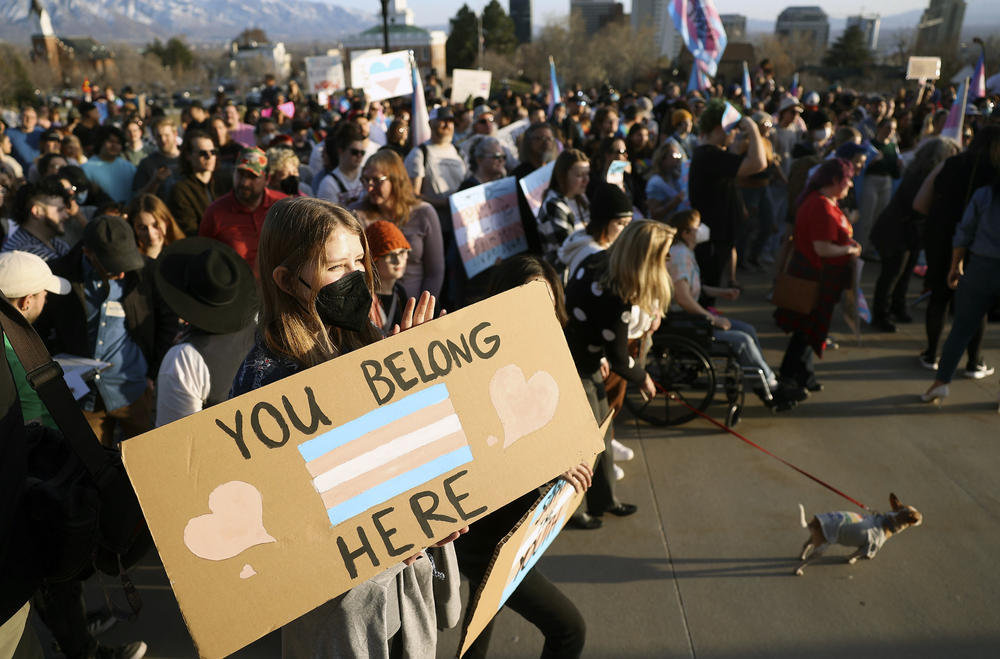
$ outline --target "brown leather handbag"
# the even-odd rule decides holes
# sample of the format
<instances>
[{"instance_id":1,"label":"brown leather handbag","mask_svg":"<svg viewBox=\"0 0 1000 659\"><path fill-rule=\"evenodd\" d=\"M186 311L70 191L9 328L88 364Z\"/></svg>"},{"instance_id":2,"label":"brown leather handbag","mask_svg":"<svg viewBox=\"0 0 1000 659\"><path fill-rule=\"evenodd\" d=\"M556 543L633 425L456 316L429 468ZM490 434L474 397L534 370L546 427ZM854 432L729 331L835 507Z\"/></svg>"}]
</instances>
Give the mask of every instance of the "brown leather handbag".
<instances>
[{"instance_id":1,"label":"brown leather handbag","mask_svg":"<svg viewBox=\"0 0 1000 659\"><path fill-rule=\"evenodd\" d=\"M786 271L777 275L771 302L782 309L805 315L810 313L817 307L819 296L819 282L789 275Z\"/></svg>"}]
</instances>

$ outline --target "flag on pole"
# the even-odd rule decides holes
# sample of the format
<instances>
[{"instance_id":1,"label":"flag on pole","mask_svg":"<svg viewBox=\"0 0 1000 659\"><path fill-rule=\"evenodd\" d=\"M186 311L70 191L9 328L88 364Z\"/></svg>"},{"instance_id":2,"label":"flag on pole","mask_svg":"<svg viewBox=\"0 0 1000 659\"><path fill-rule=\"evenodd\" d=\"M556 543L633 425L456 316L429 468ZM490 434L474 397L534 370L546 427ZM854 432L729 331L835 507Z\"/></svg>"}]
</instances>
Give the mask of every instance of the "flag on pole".
<instances>
[{"instance_id":1,"label":"flag on pole","mask_svg":"<svg viewBox=\"0 0 1000 659\"><path fill-rule=\"evenodd\" d=\"M412 145L419 145L429 140L431 136L428 113L421 76L415 62L413 51L409 51L409 59L411 71L413 91L411 117L411 125L410 132Z\"/></svg>"},{"instance_id":2,"label":"flag on pole","mask_svg":"<svg viewBox=\"0 0 1000 659\"><path fill-rule=\"evenodd\" d=\"M549 56L550 74L550 96L548 108L548 114L551 118L555 105L560 102L561 96L557 80L553 56Z\"/></svg>"},{"instance_id":3,"label":"flag on pole","mask_svg":"<svg viewBox=\"0 0 1000 659\"><path fill-rule=\"evenodd\" d=\"M798 99L801 98L801 92L799 80L799 72L794 72L792 84L789 92L791 96L793 96Z\"/></svg>"},{"instance_id":4,"label":"flag on pole","mask_svg":"<svg viewBox=\"0 0 1000 659\"><path fill-rule=\"evenodd\" d=\"M744 100L744 106L748 111L751 107L752 103L751 98L752 87L751 86L751 80L747 61L742 61L743 72L742 89Z\"/></svg>"},{"instance_id":5,"label":"flag on pole","mask_svg":"<svg viewBox=\"0 0 1000 659\"><path fill-rule=\"evenodd\" d=\"M985 97L987 92L986 87L985 66L984 55L981 53L973 74L969 91L969 98L973 100Z\"/></svg>"},{"instance_id":6,"label":"flag on pole","mask_svg":"<svg viewBox=\"0 0 1000 659\"><path fill-rule=\"evenodd\" d=\"M718 64L727 45L727 36L720 17L712 0L669 0L668 11L687 48L691 51L696 61L704 64L704 73L712 77L716 76Z\"/></svg>"},{"instance_id":7,"label":"flag on pole","mask_svg":"<svg viewBox=\"0 0 1000 659\"><path fill-rule=\"evenodd\" d=\"M692 64L692 69L688 85L687 92L696 91L703 91L710 90L712 83L709 75L705 72L703 64L695 60Z\"/></svg>"},{"instance_id":8,"label":"flag on pole","mask_svg":"<svg viewBox=\"0 0 1000 659\"><path fill-rule=\"evenodd\" d=\"M961 145L965 111L968 95L970 80L969 78L965 78L953 103L949 112L944 128L942 129L941 136L951 138L957 141Z\"/></svg>"}]
</instances>

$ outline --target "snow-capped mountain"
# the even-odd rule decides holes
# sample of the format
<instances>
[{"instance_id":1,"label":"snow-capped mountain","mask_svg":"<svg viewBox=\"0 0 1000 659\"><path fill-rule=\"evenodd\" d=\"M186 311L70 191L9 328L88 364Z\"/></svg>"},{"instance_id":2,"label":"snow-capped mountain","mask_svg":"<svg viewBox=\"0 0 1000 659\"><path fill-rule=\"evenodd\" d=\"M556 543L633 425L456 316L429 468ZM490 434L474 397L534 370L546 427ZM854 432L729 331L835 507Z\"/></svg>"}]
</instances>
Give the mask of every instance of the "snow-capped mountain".
<instances>
[{"instance_id":1,"label":"snow-capped mountain","mask_svg":"<svg viewBox=\"0 0 1000 659\"><path fill-rule=\"evenodd\" d=\"M225 41L234 38L246 27L262 28L271 39L290 41L325 40L358 32L376 23L375 15L323 2L312 2L305 0L40 0L50 15L56 34L67 36L90 36L105 42L123 41L146 42L155 37L163 38L181 35L193 42ZM0 0L0 39L25 43L37 30L37 20L30 12L31 0Z\"/></svg>"}]
</instances>

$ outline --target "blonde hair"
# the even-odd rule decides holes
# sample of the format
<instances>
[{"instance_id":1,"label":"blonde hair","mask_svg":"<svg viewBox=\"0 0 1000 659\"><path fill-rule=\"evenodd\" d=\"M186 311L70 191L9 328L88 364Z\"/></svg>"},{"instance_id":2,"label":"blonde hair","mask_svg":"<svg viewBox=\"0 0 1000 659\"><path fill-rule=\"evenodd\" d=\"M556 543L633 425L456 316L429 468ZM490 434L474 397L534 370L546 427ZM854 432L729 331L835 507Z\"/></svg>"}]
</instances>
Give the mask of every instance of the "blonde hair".
<instances>
[{"instance_id":1,"label":"blonde hair","mask_svg":"<svg viewBox=\"0 0 1000 659\"><path fill-rule=\"evenodd\" d=\"M601 287L610 290L627 303L637 305L646 313L661 316L669 306L671 297L671 285L667 267L667 256L677 229L652 220L636 220L629 224L610 247L608 268L600 282Z\"/></svg>"},{"instance_id":2,"label":"blonde hair","mask_svg":"<svg viewBox=\"0 0 1000 659\"><path fill-rule=\"evenodd\" d=\"M140 213L148 213L153 216L164 236L164 247L186 237L174 217L166 205L156 195L144 193L133 200L127 210L127 216L136 235L136 242L142 252L149 248L148 242L141 238L138 230L141 225Z\"/></svg>"},{"instance_id":3,"label":"blonde hair","mask_svg":"<svg viewBox=\"0 0 1000 659\"><path fill-rule=\"evenodd\" d=\"M287 163L294 161L296 174L298 172L299 160L294 150L286 146L268 148L266 155L268 163L267 168L268 175L272 175L277 172L281 171Z\"/></svg>"},{"instance_id":4,"label":"blonde hair","mask_svg":"<svg viewBox=\"0 0 1000 659\"><path fill-rule=\"evenodd\" d=\"M364 166L363 170L372 169L380 175L387 177L391 185L391 217L385 218L402 228L407 223L414 208L421 203L415 194L413 187L402 160L399 155L389 149L382 149L369 157ZM378 210L370 201L367 194L359 207L363 212L377 214Z\"/></svg>"},{"instance_id":5,"label":"blonde hair","mask_svg":"<svg viewBox=\"0 0 1000 659\"><path fill-rule=\"evenodd\" d=\"M315 301L319 291L314 287L305 306L299 298L283 290L274 280L274 270L280 266L287 268L294 283L310 268L319 276L327 241L336 230L343 229L359 237L364 251L365 280L370 292L375 295L374 269L362 226L355 216L340 206L320 199L304 197L289 197L276 202L268 212L261 230L257 265L260 276L260 295L261 305L258 323L259 334L272 352L285 356L307 368L380 339L381 333L369 323L358 333L334 327L327 331L315 308Z\"/></svg>"}]
</instances>

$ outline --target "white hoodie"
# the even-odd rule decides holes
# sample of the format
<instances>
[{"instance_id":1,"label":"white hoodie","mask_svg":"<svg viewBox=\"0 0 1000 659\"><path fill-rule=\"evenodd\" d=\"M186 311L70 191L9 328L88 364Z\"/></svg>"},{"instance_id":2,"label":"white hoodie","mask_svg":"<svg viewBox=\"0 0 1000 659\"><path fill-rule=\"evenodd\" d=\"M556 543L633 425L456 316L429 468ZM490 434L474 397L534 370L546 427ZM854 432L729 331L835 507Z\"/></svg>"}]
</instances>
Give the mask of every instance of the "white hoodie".
<instances>
[{"instance_id":1,"label":"white hoodie","mask_svg":"<svg viewBox=\"0 0 1000 659\"><path fill-rule=\"evenodd\" d=\"M568 280L587 256L605 250L586 230L581 229L572 233L559 248L557 254L560 261L567 266L564 272L564 280Z\"/></svg>"}]
</instances>

